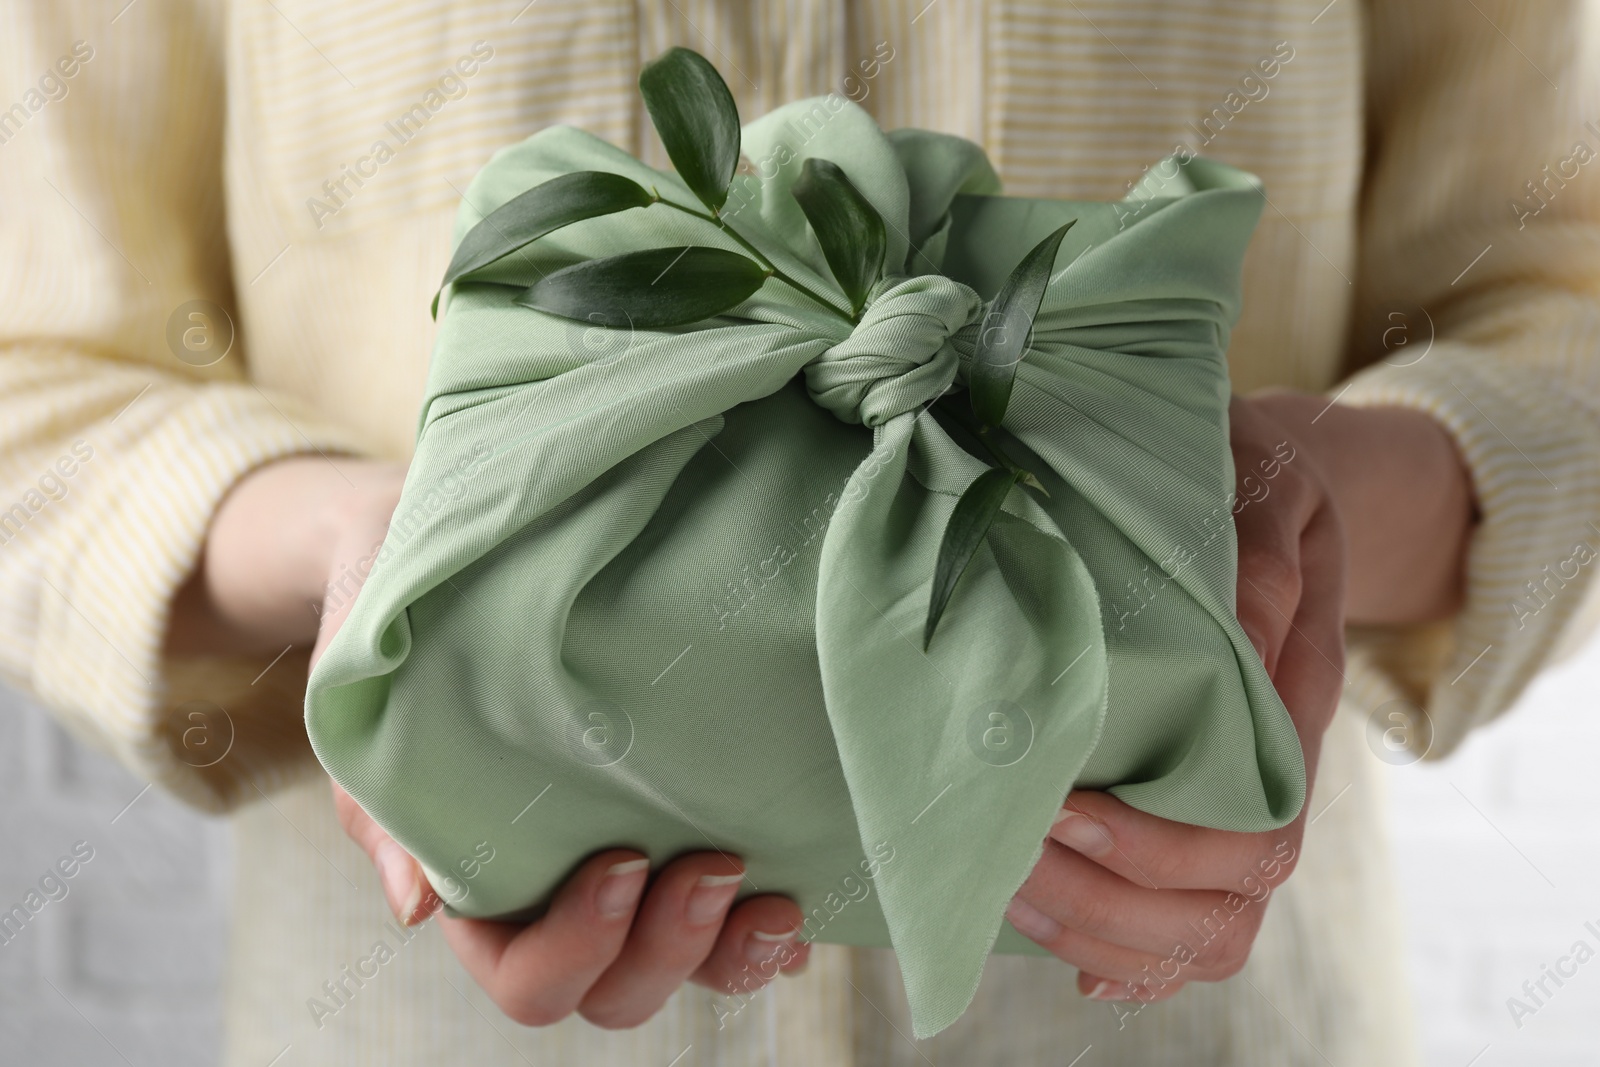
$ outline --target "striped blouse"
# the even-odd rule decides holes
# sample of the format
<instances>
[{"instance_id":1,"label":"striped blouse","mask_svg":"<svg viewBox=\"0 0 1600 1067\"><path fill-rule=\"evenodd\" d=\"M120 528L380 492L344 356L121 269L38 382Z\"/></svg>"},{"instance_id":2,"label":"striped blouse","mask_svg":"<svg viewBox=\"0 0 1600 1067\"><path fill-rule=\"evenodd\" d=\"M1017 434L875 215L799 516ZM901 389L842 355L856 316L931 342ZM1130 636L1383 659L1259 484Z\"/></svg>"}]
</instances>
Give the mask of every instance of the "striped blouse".
<instances>
[{"instance_id":1,"label":"striped blouse","mask_svg":"<svg viewBox=\"0 0 1600 1067\"><path fill-rule=\"evenodd\" d=\"M590 1063L605 1064L1229 1063L1405 1064L1413 1046L1381 820L1380 734L1411 708L1405 734L1435 757L1510 704L1537 671L1590 632L1598 605L1588 594L1600 533L1600 146L1600 6L1491 0L411 0L5 0L0 55L0 672L50 706L71 729L197 806L234 812L238 859L226 1050L228 1064ZM747 117L802 96L834 92L863 104L885 127L925 126L980 141L1013 194L1116 199L1149 164L1182 147L1256 172L1270 200L1246 261L1244 311L1228 353L1236 387L1324 390L1343 404L1399 404L1431 413L1453 433L1471 467L1484 516L1472 546L1467 605L1448 625L1354 633L1347 696L1326 743L1300 868L1274 902L1243 974L1135 1013L1077 997L1070 968L1050 960L995 958L969 1014L938 1038L913 1043L891 955L821 946L808 973L741 1001L686 988L646 1027L611 1034L576 1019L536 1032L509 1024L460 970L432 927L402 935L389 926L370 865L340 834L300 724L305 662L162 656L166 605L193 565L217 501L245 471L291 453L408 455L433 333L427 304L444 265L459 192L495 149L553 122L580 125L663 166L634 89L639 63L678 43L698 49L719 66ZM206 707L226 709L227 757L197 760L184 739Z\"/></svg>"}]
</instances>

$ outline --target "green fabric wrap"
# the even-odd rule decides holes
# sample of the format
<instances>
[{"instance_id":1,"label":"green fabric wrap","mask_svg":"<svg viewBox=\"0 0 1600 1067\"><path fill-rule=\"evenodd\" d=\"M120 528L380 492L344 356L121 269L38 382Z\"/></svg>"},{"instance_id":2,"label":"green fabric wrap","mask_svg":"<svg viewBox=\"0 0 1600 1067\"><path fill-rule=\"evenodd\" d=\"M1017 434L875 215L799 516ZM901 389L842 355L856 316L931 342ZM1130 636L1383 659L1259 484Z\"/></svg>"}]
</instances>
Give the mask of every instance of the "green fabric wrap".
<instances>
[{"instance_id":1,"label":"green fabric wrap","mask_svg":"<svg viewBox=\"0 0 1600 1067\"><path fill-rule=\"evenodd\" d=\"M980 148L917 129L884 134L862 110L837 98L793 104L745 127L744 151L757 173L738 176L728 207L735 226L788 274L817 292L839 293L790 190L808 156L833 160L888 222L890 270L855 329L775 280L718 320L674 330L604 330L519 307L513 297L548 271L589 258L683 243L739 249L713 225L656 205L562 228L446 294L414 460L388 538L347 621L310 678L306 724L321 763L425 868L457 914L530 918L577 863L602 846L637 846L658 864L684 852L719 848L747 862L745 893L787 893L809 914L805 938L896 949L918 1035L940 1031L969 1004L989 951L1041 951L1002 923L1006 905L1033 865L1068 789L1100 787L1162 818L1249 832L1278 827L1300 810L1305 772L1294 728L1235 617L1225 349L1238 310L1240 263L1264 199L1254 177L1210 161L1166 161L1120 204L1006 199ZM958 494L985 468L935 398L963 383L984 303L1037 240L1072 218L1000 436L1049 493L1014 487L924 654L920 637L941 536ZM456 238L512 195L571 170L610 170L694 206L682 182L577 129L556 127L497 153L466 192Z\"/></svg>"}]
</instances>

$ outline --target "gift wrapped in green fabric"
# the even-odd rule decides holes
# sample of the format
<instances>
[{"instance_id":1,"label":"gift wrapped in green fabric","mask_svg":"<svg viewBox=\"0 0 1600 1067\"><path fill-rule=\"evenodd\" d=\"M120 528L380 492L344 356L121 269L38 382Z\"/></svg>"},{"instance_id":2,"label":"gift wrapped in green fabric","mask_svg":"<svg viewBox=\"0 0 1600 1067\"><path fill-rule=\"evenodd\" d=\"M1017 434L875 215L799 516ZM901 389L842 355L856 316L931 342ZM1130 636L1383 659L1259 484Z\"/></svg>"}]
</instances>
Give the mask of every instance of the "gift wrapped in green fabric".
<instances>
[{"instance_id":1,"label":"gift wrapped in green fabric","mask_svg":"<svg viewBox=\"0 0 1600 1067\"><path fill-rule=\"evenodd\" d=\"M1278 827L1296 816L1305 795L1302 757L1292 724L1234 615L1235 551L1224 351L1238 309L1240 262L1263 202L1254 177L1205 159L1166 160L1118 204L1008 199L977 145L921 130L883 131L857 106L834 96L789 105L742 129L749 169L734 179L719 225L657 202L559 228L446 288L414 461L384 547L346 622L313 673L306 707L310 738L327 771L424 866L460 915L530 917L580 860L604 846L636 846L656 861L712 847L744 858L748 892L789 894L809 915L803 937L896 949L918 1034L937 1033L966 1009L989 951L1040 951L1002 922L1071 787L1100 788L1160 817L1247 832ZM733 310L686 326L646 329L576 321L519 304L523 291L562 267L659 247L757 248L785 279L851 306L793 192L811 158L832 161L885 221L887 271L854 323L773 276ZM1034 477L1009 487L925 650L922 635L942 539L958 499L990 466L964 394L987 302L1039 240L1074 219L1054 262L996 442ZM558 126L497 153L464 195L457 242L488 213L542 182L584 170L622 175L669 202L697 206L690 186L581 131Z\"/></svg>"}]
</instances>

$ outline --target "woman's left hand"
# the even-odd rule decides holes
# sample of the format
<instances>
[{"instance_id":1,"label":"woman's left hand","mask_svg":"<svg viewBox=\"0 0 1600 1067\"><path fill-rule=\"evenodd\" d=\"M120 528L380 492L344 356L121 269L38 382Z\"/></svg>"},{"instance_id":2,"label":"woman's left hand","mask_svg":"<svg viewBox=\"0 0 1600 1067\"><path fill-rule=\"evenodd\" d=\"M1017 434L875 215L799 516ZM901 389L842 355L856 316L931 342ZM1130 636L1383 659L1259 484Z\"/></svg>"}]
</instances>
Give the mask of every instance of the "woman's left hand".
<instances>
[{"instance_id":1,"label":"woman's left hand","mask_svg":"<svg viewBox=\"0 0 1600 1067\"><path fill-rule=\"evenodd\" d=\"M1447 433L1428 416L1399 408L1345 409L1312 395L1281 393L1234 399L1229 412L1237 486L1234 515L1239 547L1237 614L1294 721L1307 762L1308 799L1321 743L1344 686L1344 625L1348 615L1360 621L1412 621L1448 615L1458 604L1472 515L1470 480ZM1298 860L1307 811L1279 830L1254 834L1213 830L1156 818L1101 792L1075 792L1068 797L1040 860L1014 900L1007 916L1020 931L1079 969L1079 990L1094 999L1152 1002L1173 996L1187 981L1218 981L1238 973L1248 958L1271 890L1289 876Z\"/></svg>"}]
</instances>

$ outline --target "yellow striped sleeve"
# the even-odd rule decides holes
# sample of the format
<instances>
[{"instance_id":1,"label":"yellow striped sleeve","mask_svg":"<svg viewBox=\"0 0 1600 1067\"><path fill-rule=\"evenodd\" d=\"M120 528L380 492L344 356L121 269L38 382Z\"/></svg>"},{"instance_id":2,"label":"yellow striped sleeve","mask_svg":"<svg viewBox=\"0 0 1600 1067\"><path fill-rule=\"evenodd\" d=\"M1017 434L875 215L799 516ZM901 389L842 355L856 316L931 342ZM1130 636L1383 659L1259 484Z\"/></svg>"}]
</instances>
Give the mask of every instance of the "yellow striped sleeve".
<instances>
[{"instance_id":1,"label":"yellow striped sleeve","mask_svg":"<svg viewBox=\"0 0 1600 1067\"><path fill-rule=\"evenodd\" d=\"M1432 719L1434 756L1448 753L1470 729L1507 709L1560 645L1574 646L1600 556L1600 182L1582 171L1600 168L1600 47L1570 6L1431 1L1376 7L1369 28L1372 156L1362 228L1361 285L1354 339L1364 359L1379 359L1333 394L1346 404L1398 404L1430 413L1453 433L1471 470L1482 518L1470 548L1467 604L1445 634L1435 628L1359 635L1352 650L1382 665Z\"/></svg>"},{"instance_id":2,"label":"yellow striped sleeve","mask_svg":"<svg viewBox=\"0 0 1600 1067\"><path fill-rule=\"evenodd\" d=\"M27 86L0 128L0 384L0 671L57 711L68 727L194 803L219 808L249 790L242 775L264 776L295 763L303 749L292 664L256 688L248 684L264 663L164 662L161 649L171 598L196 563L211 514L231 485L251 468L292 453L355 450L359 443L298 407L247 382L241 343L215 362L232 319L221 189L222 85L215 61L173 62L172 56L216 57L220 31L212 6L173 2L112 24L102 4L70 3L19 7L0 51L0 86ZM232 722L232 758L215 765L184 737L191 698L218 705Z\"/></svg>"}]
</instances>

